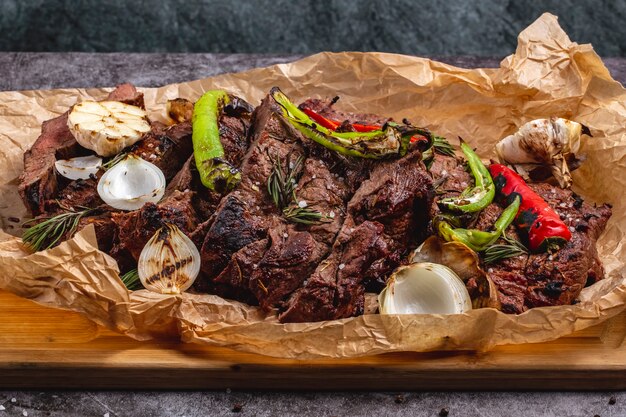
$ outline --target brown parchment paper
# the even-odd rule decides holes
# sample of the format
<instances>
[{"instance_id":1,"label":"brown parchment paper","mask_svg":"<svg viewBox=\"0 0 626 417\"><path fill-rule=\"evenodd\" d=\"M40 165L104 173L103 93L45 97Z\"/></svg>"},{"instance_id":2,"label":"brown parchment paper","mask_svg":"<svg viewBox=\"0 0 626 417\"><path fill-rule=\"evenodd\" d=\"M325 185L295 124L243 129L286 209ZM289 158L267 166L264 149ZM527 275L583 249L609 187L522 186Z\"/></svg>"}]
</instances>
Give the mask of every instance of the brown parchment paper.
<instances>
[{"instance_id":1,"label":"brown parchment paper","mask_svg":"<svg viewBox=\"0 0 626 417\"><path fill-rule=\"evenodd\" d=\"M588 160L574 173L575 191L591 201L612 203L615 211L598 245L608 278L584 290L579 305L533 309L516 317L486 308L455 316L424 315L406 316L367 315L355 318L319 323L279 324L274 316L249 306L210 295L163 296L145 290L129 293L119 279L116 261L98 250L93 229L88 227L71 240L43 253L28 254L16 236L21 233L17 221L27 214L17 194L17 178L22 170L22 155L39 135L41 122L60 114L80 99L105 97L107 89L72 89L0 93L0 224L0 288L45 305L77 311L98 323L138 339L173 338L285 358L350 357L394 351L483 350L499 345L548 341L598 323L623 311L626 306L626 248L623 243L626 229L626 95L622 85L614 81L591 46L572 43L551 14L545 14L519 35L517 52L502 61L500 68L467 70L421 58L381 53L322 53L291 63L152 89L142 89L152 118L163 119L166 100L178 97L197 99L206 89L223 88L256 104L276 84L296 101L312 96L325 97L340 95L343 109L409 118L414 124L427 126L439 134L467 139L485 157L493 157L493 144L530 119L553 116L569 118L588 125L594 135L582 146Z\"/></svg>"}]
</instances>

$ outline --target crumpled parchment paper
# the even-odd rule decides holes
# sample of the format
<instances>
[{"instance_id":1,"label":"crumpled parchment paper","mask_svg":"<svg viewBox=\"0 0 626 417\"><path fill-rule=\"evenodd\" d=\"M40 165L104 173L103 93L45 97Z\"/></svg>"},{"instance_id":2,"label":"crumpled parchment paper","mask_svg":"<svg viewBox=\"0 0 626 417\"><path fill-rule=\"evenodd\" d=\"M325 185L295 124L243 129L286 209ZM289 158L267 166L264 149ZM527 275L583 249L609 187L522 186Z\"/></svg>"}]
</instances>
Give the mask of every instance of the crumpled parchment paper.
<instances>
[{"instance_id":1,"label":"crumpled parchment paper","mask_svg":"<svg viewBox=\"0 0 626 417\"><path fill-rule=\"evenodd\" d=\"M107 89L73 89L0 93L0 227L0 288L48 306L78 311L95 322L138 339L173 338L285 358L350 357L396 351L485 350L498 345L548 341L601 322L625 310L626 295L626 248L624 241L626 227L626 125L626 92L611 76L591 46L574 44L559 26L556 17L546 13L519 35L518 49L495 69L463 69L421 58L382 53L322 53L291 63L152 89L142 89L152 119L163 119L166 100L180 97L195 100L207 89L223 88L257 105L272 86L278 86L297 102L308 97L342 96L338 106L344 110L377 113L410 120L449 138L464 137L484 157L494 157L494 143L531 119L555 116L572 119L588 126L594 136L582 145L588 160L574 174L575 190L588 201L613 203L614 213L598 245L608 278L584 290L579 305L533 309L516 317L486 308L455 316L424 315L406 316L369 315L336 321L299 324L279 324L273 316L250 306L211 295L163 296L145 290L129 293L120 281L116 261L98 250L92 226L54 249L30 255L21 244L19 223L27 214L17 194L17 179L23 169L22 156L37 138L43 121L59 115L78 100L105 97Z\"/></svg>"}]
</instances>

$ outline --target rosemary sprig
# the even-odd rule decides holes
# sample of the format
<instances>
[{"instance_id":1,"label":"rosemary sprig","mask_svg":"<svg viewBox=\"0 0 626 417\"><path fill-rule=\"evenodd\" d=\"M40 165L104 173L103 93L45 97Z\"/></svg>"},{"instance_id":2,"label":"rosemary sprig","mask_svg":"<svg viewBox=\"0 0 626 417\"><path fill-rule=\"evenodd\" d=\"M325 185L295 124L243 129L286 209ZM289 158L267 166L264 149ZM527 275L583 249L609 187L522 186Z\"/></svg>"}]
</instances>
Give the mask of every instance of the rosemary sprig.
<instances>
[{"instance_id":1,"label":"rosemary sprig","mask_svg":"<svg viewBox=\"0 0 626 417\"><path fill-rule=\"evenodd\" d=\"M455 152L454 147L449 143L445 137L438 136L434 135L433 138L433 146L436 151L444 155L455 157Z\"/></svg>"},{"instance_id":2,"label":"rosemary sprig","mask_svg":"<svg viewBox=\"0 0 626 417\"><path fill-rule=\"evenodd\" d=\"M22 242L34 251L39 251L51 248L65 235L71 236L75 232L82 217L93 211L94 209L80 207L83 209L79 211L70 208L67 212L51 217L41 217L29 220L23 223L23 226L29 227L24 233L22 237ZM34 224L36 222L40 223Z\"/></svg>"},{"instance_id":3,"label":"rosemary sprig","mask_svg":"<svg viewBox=\"0 0 626 417\"><path fill-rule=\"evenodd\" d=\"M140 280L137 268L134 268L124 274L120 277L122 281L129 291L134 291L140 289L143 287Z\"/></svg>"},{"instance_id":4,"label":"rosemary sprig","mask_svg":"<svg viewBox=\"0 0 626 417\"><path fill-rule=\"evenodd\" d=\"M294 161L292 161L291 155L287 155L285 167L283 167L283 162L280 157L274 158L270 156L272 164L272 170L267 182L267 190L277 208L281 209L286 220L296 223L311 225L328 218L320 212L310 207L302 207L295 204L297 197L295 191L301 170L303 165L304 157L300 156Z\"/></svg>"},{"instance_id":5,"label":"rosemary sprig","mask_svg":"<svg viewBox=\"0 0 626 417\"><path fill-rule=\"evenodd\" d=\"M300 207L296 205L292 205L283 209L283 216L289 221L302 224L306 224L308 225L317 223L322 221L328 219L328 216L324 215L320 212L310 207Z\"/></svg>"},{"instance_id":6,"label":"rosemary sprig","mask_svg":"<svg viewBox=\"0 0 626 417\"><path fill-rule=\"evenodd\" d=\"M267 189L275 205L281 210L287 207L290 203L296 199L295 193L295 189L297 185L297 178L302 168L304 157L300 156L294 161L291 160L291 154L286 159L286 167L284 168L280 157L274 158L270 156L272 164L272 171L267 182Z\"/></svg>"},{"instance_id":7,"label":"rosemary sprig","mask_svg":"<svg viewBox=\"0 0 626 417\"><path fill-rule=\"evenodd\" d=\"M128 152L121 152L111 159L102 165L102 167L105 171L108 170L124 159L128 156Z\"/></svg>"},{"instance_id":8,"label":"rosemary sprig","mask_svg":"<svg viewBox=\"0 0 626 417\"><path fill-rule=\"evenodd\" d=\"M509 244L496 244L489 247L483 252L484 258L484 262L487 264L495 263L505 259L530 253L529 251L522 243L515 239L503 235L502 238Z\"/></svg>"}]
</instances>

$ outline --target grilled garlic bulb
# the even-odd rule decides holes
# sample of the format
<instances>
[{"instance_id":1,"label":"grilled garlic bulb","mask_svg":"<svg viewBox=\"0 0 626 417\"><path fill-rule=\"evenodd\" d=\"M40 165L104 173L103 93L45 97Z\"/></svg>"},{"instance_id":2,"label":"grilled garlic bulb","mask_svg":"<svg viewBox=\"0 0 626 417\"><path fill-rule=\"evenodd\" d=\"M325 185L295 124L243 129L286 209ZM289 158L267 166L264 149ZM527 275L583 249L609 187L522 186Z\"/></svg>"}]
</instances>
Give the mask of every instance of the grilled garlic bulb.
<instances>
[{"instance_id":1,"label":"grilled garlic bulb","mask_svg":"<svg viewBox=\"0 0 626 417\"><path fill-rule=\"evenodd\" d=\"M460 314L472 309L470 296L462 280L450 269L443 265L426 262L407 265L396 269L389 279L385 288L379 295L379 310L381 314Z\"/></svg>"},{"instance_id":2,"label":"grilled garlic bulb","mask_svg":"<svg viewBox=\"0 0 626 417\"><path fill-rule=\"evenodd\" d=\"M71 180L84 179L88 179L91 175L95 175L102 165L102 159L94 155L78 157L65 160L57 160L55 163L56 170L63 176Z\"/></svg>"},{"instance_id":3,"label":"grilled garlic bulb","mask_svg":"<svg viewBox=\"0 0 626 417\"><path fill-rule=\"evenodd\" d=\"M97 191L101 199L110 206L121 210L135 210L141 208L145 203L150 202L156 203L163 197L166 186L166 180L162 171L157 166L131 154L105 172L98 183Z\"/></svg>"},{"instance_id":4,"label":"grilled garlic bulb","mask_svg":"<svg viewBox=\"0 0 626 417\"><path fill-rule=\"evenodd\" d=\"M496 151L499 161L504 164L510 164L526 179L533 178L532 170L541 175L541 168L548 168L562 188L570 188L572 184L570 171L578 167L580 162L576 155L580 148L581 135L590 133L588 129L579 123L561 118L554 118L547 119L539 119L526 123L514 134L506 137L496 144Z\"/></svg>"},{"instance_id":5,"label":"grilled garlic bulb","mask_svg":"<svg viewBox=\"0 0 626 417\"><path fill-rule=\"evenodd\" d=\"M80 145L96 152L99 156L108 157L118 154L122 149L135 143L141 139L145 133L150 132L150 125L148 121L146 111L138 107L115 101L85 101L74 106L68 116L68 128Z\"/></svg>"},{"instance_id":6,"label":"grilled garlic bulb","mask_svg":"<svg viewBox=\"0 0 626 417\"><path fill-rule=\"evenodd\" d=\"M179 294L189 288L194 282L200 271L200 254L194 243L175 225L168 224L157 231L144 247L138 261L138 272L140 280L145 288L154 292L165 294Z\"/></svg>"}]
</instances>

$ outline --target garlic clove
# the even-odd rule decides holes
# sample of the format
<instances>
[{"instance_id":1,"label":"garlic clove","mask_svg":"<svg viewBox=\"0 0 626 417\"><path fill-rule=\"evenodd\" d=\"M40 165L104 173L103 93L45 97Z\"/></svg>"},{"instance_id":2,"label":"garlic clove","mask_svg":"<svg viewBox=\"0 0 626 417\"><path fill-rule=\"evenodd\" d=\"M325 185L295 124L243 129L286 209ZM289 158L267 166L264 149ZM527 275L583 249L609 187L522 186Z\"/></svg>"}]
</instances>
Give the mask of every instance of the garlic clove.
<instances>
[{"instance_id":1,"label":"garlic clove","mask_svg":"<svg viewBox=\"0 0 626 417\"><path fill-rule=\"evenodd\" d=\"M84 179L88 179L91 175L95 175L102 165L102 159L94 155L78 157L65 160L57 160L55 163L55 167L58 173L71 180Z\"/></svg>"},{"instance_id":2,"label":"garlic clove","mask_svg":"<svg viewBox=\"0 0 626 417\"><path fill-rule=\"evenodd\" d=\"M381 314L461 314L472 309L472 303L468 292L462 280L450 269L443 265L428 262L412 264L398 268L390 277L386 287L379 295L379 310Z\"/></svg>"},{"instance_id":3,"label":"garlic clove","mask_svg":"<svg viewBox=\"0 0 626 417\"><path fill-rule=\"evenodd\" d=\"M138 275L145 288L154 292L165 294L180 294L191 286L200 272L200 254L194 243L176 225L168 224L156 232L143 248L138 261Z\"/></svg>"},{"instance_id":4,"label":"garlic clove","mask_svg":"<svg viewBox=\"0 0 626 417\"><path fill-rule=\"evenodd\" d=\"M122 210L137 210L148 202L156 203L163 197L166 186L166 181L163 173L157 166L131 154L108 170L104 174L99 181L97 189L99 195L104 202L112 207Z\"/></svg>"},{"instance_id":5,"label":"garlic clove","mask_svg":"<svg viewBox=\"0 0 626 417\"><path fill-rule=\"evenodd\" d=\"M533 178L531 171L547 166L562 188L571 188L572 180L570 171L578 167L578 161L577 154L580 148L582 134L590 132L579 123L565 119L555 117L548 119L536 119L521 126L517 132L504 138L496 144L496 152L500 163L512 165L526 179Z\"/></svg>"}]
</instances>

